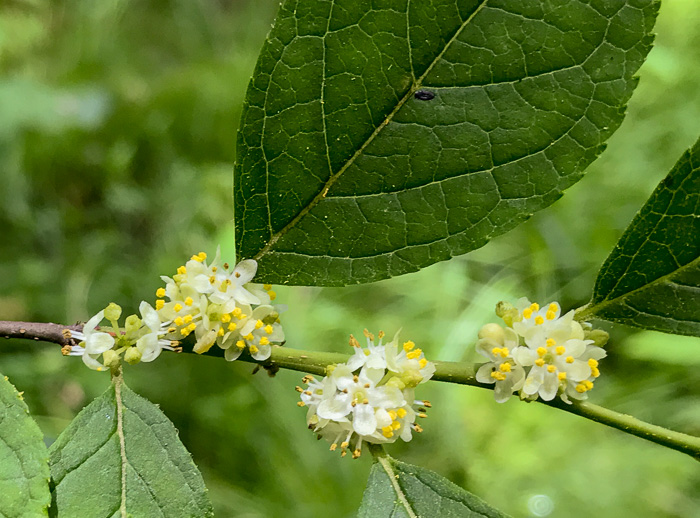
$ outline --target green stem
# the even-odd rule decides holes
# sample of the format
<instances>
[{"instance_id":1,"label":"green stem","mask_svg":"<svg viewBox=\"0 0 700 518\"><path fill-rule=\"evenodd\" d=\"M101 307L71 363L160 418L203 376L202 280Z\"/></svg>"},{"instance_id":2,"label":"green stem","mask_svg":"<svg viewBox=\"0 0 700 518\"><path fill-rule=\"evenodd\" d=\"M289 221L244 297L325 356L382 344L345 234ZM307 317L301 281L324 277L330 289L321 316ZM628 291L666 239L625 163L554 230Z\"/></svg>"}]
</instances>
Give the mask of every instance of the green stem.
<instances>
[{"instance_id":1,"label":"green stem","mask_svg":"<svg viewBox=\"0 0 700 518\"><path fill-rule=\"evenodd\" d=\"M687 454L700 461L700 438L674 431L642 421L636 418L584 401L575 401L570 405L557 398L549 402L538 400L539 403L571 413ZM295 370L323 376L328 365L347 362L348 354L307 351L282 347L274 347L269 362L281 368ZM458 362L445 362L435 361L436 371L431 380L433 380L492 389L493 385L483 384L476 381L475 374L476 365ZM245 361L256 362L251 358L242 358Z\"/></svg>"}]
</instances>

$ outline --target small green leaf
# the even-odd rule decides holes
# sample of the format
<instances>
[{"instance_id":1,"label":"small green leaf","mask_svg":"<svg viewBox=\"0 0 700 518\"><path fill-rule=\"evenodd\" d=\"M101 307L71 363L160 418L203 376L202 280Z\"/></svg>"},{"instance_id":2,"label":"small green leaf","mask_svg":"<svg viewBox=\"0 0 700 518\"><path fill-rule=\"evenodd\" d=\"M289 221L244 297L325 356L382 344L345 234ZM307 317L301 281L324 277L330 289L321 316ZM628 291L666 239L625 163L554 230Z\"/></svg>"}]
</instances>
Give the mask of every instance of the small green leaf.
<instances>
[{"instance_id":1,"label":"small green leaf","mask_svg":"<svg viewBox=\"0 0 700 518\"><path fill-rule=\"evenodd\" d=\"M50 501L48 457L48 451L43 440L43 435L36 423L30 416L28 409L21 396L7 378L0 374L0 517L24 518L47 516L47 507Z\"/></svg>"},{"instance_id":2,"label":"small green leaf","mask_svg":"<svg viewBox=\"0 0 700 518\"><path fill-rule=\"evenodd\" d=\"M448 480L429 470L401 462L385 455L377 457L371 469L368 483L358 515L359 518L384 518L388 517L401 518L435 517L446 518L507 518L505 514L491 507L474 495L457 486Z\"/></svg>"},{"instance_id":3,"label":"small green leaf","mask_svg":"<svg viewBox=\"0 0 700 518\"><path fill-rule=\"evenodd\" d=\"M694 146L683 155L665 179L661 182L627 229L600 270L596 281L592 302L578 313L581 319L594 317L643 328L685 335L700 336L700 139Z\"/></svg>"},{"instance_id":4,"label":"small green leaf","mask_svg":"<svg viewBox=\"0 0 700 518\"><path fill-rule=\"evenodd\" d=\"M525 2L518 0L421 0L285 0L263 49L246 97L238 139L234 191L237 256L259 261L258 277L264 282L324 286L369 282L407 273L480 247L557 200L565 189L576 182L623 120L625 105L638 81L633 77L651 47L657 0L616 0Z\"/></svg>"},{"instance_id":5,"label":"small green leaf","mask_svg":"<svg viewBox=\"0 0 700 518\"><path fill-rule=\"evenodd\" d=\"M185 518L214 516L201 475L178 437L176 429L158 407L131 391L118 377L113 386L89 405L75 418L50 449L51 476L55 485L52 515L65 518L87 516L99 518L136 516Z\"/></svg>"}]
</instances>

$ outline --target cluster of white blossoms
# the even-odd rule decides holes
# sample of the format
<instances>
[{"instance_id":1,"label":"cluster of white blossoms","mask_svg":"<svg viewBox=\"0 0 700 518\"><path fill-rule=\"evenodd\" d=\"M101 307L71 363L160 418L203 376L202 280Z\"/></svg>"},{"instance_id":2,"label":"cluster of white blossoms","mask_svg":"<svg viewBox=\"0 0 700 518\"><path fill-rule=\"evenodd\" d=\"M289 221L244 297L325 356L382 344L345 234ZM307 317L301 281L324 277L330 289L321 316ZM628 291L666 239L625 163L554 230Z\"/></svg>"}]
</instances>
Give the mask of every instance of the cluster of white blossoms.
<instances>
[{"instance_id":1,"label":"cluster of white blossoms","mask_svg":"<svg viewBox=\"0 0 700 518\"><path fill-rule=\"evenodd\" d=\"M130 364L155 360L163 349L178 350L180 340L192 334L195 340L194 352L203 354L216 345L225 351L224 356L229 362L237 359L246 348L254 359L261 361L270 358L272 345L284 343L284 333L279 320L280 307L271 305L276 296L271 286L250 283L258 268L255 260L243 260L231 270L227 263L220 264L220 254L219 249L212 263L207 263L207 255L203 252L192 256L172 277L162 276L165 286L157 290L155 308L146 302L140 304L141 317L131 315L122 329L118 322L122 310L116 304L112 304L85 323L82 333L72 333L72 337L80 341L79 345L66 348L65 354L81 355L86 365L98 371L117 365L123 357ZM97 327L105 318L111 323L111 332Z\"/></svg>"},{"instance_id":2,"label":"cluster of white blossoms","mask_svg":"<svg viewBox=\"0 0 700 518\"><path fill-rule=\"evenodd\" d=\"M608 335L604 331L591 329L590 324L575 322L573 310L562 316L560 305L556 301L542 307L523 298L515 306L502 302L497 307L496 312L506 325L490 324L483 326L479 332L476 350L490 361L481 366L476 373L477 381L495 385L494 395L497 402L506 402L514 392L519 392L521 398L534 400L539 396L542 400L549 401L559 395L564 402L571 403L570 398L581 400L586 399L600 373L597 362L607 355L602 347L607 341Z\"/></svg>"},{"instance_id":3,"label":"cluster of white blossoms","mask_svg":"<svg viewBox=\"0 0 700 518\"><path fill-rule=\"evenodd\" d=\"M416 417L425 417L429 402L415 399L414 392L418 385L430 379L435 371L435 365L426 359L422 351L411 341L404 342L402 347L398 347L398 334L388 344L383 344L384 332L378 333L378 342L366 329L367 347L363 348L351 334L350 344L354 349L354 354L346 363L329 366L325 377L320 381L309 375L302 378L307 388L296 387L302 400L297 405L308 407L307 424L310 429L331 443L330 449L334 452L340 445L341 455L345 456L350 449L354 459L360 456L363 442L378 444L395 442L399 437L408 443L412 437L412 431L421 432L422 428L415 423Z\"/></svg>"}]
</instances>

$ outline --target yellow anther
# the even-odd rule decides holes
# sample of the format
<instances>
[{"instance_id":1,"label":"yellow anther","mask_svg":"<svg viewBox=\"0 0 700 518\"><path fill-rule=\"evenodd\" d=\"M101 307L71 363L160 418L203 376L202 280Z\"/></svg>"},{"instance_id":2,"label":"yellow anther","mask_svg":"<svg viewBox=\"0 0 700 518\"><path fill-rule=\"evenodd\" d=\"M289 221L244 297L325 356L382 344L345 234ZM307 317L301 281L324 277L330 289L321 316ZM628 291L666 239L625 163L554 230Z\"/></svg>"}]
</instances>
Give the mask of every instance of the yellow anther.
<instances>
[{"instance_id":1,"label":"yellow anther","mask_svg":"<svg viewBox=\"0 0 700 518\"><path fill-rule=\"evenodd\" d=\"M598 361L592 358L588 360L588 365L592 368L598 367L599 364Z\"/></svg>"},{"instance_id":2,"label":"yellow anther","mask_svg":"<svg viewBox=\"0 0 700 518\"><path fill-rule=\"evenodd\" d=\"M224 336L225 332L223 326L222 328L221 326L217 332L218 335L220 336Z\"/></svg>"},{"instance_id":3,"label":"yellow anther","mask_svg":"<svg viewBox=\"0 0 700 518\"><path fill-rule=\"evenodd\" d=\"M506 375L505 374L498 371L494 371L491 373L491 377L496 380L498 381L502 381L506 379Z\"/></svg>"},{"instance_id":4,"label":"yellow anther","mask_svg":"<svg viewBox=\"0 0 700 518\"><path fill-rule=\"evenodd\" d=\"M245 342L242 340L238 340L236 343L236 347L240 349L244 349L245 347Z\"/></svg>"},{"instance_id":5,"label":"yellow anther","mask_svg":"<svg viewBox=\"0 0 700 518\"><path fill-rule=\"evenodd\" d=\"M542 358L537 358L539 359L535 360L535 364L540 367L544 366L545 362Z\"/></svg>"},{"instance_id":6,"label":"yellow anther","mask_svg":"<svg viewBox=\"0 0 700 518\"><path fill-rule=\"evenodd\" d=\"M188 306L192 306L194 302L192 298L191 297L187 297L185 300L185 304Z\"/></svg>"},{"instance_id":7,"label":"yellow anther","mask_svg":"<svg viewBox=\"0 0 700 518\"><path fill-rule=\"evenodd\" d=\"M497 356L501 354L500 353L501 349L496 347L492 349L491 352L493 356Z\"/></svg>"},{"instance_id":8,"label":"yellow anther","mask_svg":"<svg viewBox=\"0 0 700 518\"><path fill-rule=\"evenodd\" d=\"M566 348L563 346L557 346L555 349L556 354L558 355L562 355L566 352Z\"/></svg>"},{"instance_id":9,"label":"yellow anther","mask_svg":"<svg viewBox=\"0 0 700 518\"><path fill-rule=\"evenodd\" d=\"M158 299L157 301L156 299L155 308L157 310L159 310L163 308L165 304L165 301L162 299Z\"/></svg>"},{"instance_id":10,"label":"yellow anther","mask_svg":"<svg viewBox=\"0 0 700 518\"><path fill-rule=\"evenodd\" d=\"M382 431L382 435L387 438L391 438L394 435L392 430L388 430L390 431ZM353 458L356 458L354 454L353 453ZM389 428L391 428L390 426Z\"/></svg>"},{"instance_id":11,"label":"yellow anther","mask_svg":"<svg viewBox=\"0 0 700 518\"><path fill-rule=\"evenodd\" d=\"M184 323L184 321L182 317L179 316L174 319L174 323L178 326L182 326Z\"/></svg>"},{"instance_id":12,"label":"yellow anther","mask_svg":"<svg viewBox=\"0 0 700 518\"><path fill-rule=\"evenodd\" d=\"M240 308L236 307L232 312L231 314L236 317L240 316L242 312L242 311Z\"/></svg>"},{"instance_id":13,"label":"yellow anther","mask_svg":"<svg viewBox=\"0 0 700 518\"><path fill-rule=\"evenodd\" d=\"M331 452L332 451L335 451L337 448L337 444L333 443L334 444L331 444L329 448Z\"/></svg>"},{"instance_id":14,"label":"yellow anther","mask_svg":"<svg viewBox=\"0 0 700 518\"><path fill-rule=\"evenodd\" d=\"M536 350L537 354L541 357L542 357L547 353L547 349L544 347L538 347Z\"/></svg>"},{"instance_id":15,"label":"yellow anther","mask_svg":"<svg viewBox=\"0 0 700 518\"><path fill-rule=\"evenodd\" d=\"M264 336L262 337L261 337L259 342L261 346L262 345L268 345L270 342L268 338Z\"/></svg>"},{"instance_id":16,"label":"yellow anther","mask_svg":"<svg viewBox=\"0 0 700 518\"><path fill-rule=\"evenodd\" d=\"M269 324L264 327L264 330L268 335L273 333L273 329L274 330L272 325Z\"/></svg>"},{"instance_id":17,"label":"yellow anther","mask_svg":"<svg viewBox=\"0 0 700 518\"><path fill-rule=\"evenodd\" d=\"M264 325L263 321L261 320L257 320L255 324L255 329L259 329L263 327Z\"/></svg>"},{"instance_id":18,"label":"yellow anther","mask_svg":"<svg viewBox=\"0 0 700 518\"><path fill-rule=\"evenodd\" d=\"M193 318L192 315L188 314L189 315L185 315L184 320L183 318L184 323L188 324L192 322Z\"/></svg>"},{"instance_id":19,"label":"yellow anther","mask_svg":"<svg viewBox=\"0 0 700 518\"><path fill-rule=\"evenodd\" d=\"M509 363L504 363L499 366L499 370L504 373L511 372L511 364Z\"/></svg>"},{"instance_id":20,"label":"yellow anther","mask_svg":"<svg viewBox=\"0 0 700 518\"><path fill-rule=\"evenodd\" d=\"M419 361L419 365L421 369L426 367L425 366L427 365L428 361L427 359L423 358L420 360Z\"/></svg>"},{"instance_id":21,"label":"yellow anther","mask_svg":"<svg viewBox=\"0 0 700 518\"><path fill-rule=\"evenodd\" d=\"M255 338L254 337L252 333L250 333L242 338L246 339L245 340L251 341Z\"/></svg>"},{"instance_id":22,"label":"yellow anther","mask_svg":"<svg viewBox=\"0 0 700 518\"><path fill-rule=\"evenodd\" d=\"M555 303L550 303L548 307L548 311L555 312L559 309L558 305Z\"/></svg>"},{"instance_id":23,"label":"yellow anther","mask_svg":"<svg viewBox=\"0 0 700 518\"><path fill-rule=\"evenodd\" d=\"M406 356L409 359L417 359L421 356L422 352L421 348L417 348L407 353Z\"/></svg>"},{"instance_id":24,"label":"yellow anther","mask_svg":"<svg viewBox=\"0 0 700 518\"><path fill-rule=\"evenodd\" d=\"M205 252L201 252L197 254L198 258L202 261L203 261L207 258L207 254Z\"/></svg>"},{"instance_id":25,"label":"yellow anther","mask_svg":"<svg viewBox=\"0 0 700 518\"><path fill-rule=\"evenodd\" d=\"M556 314L555 312L550 310L551 311L547 311L545 316L547 320L554 320L556 316Z\"/></svg>"},{"instance_id":26,"label":"yellow anther","mask_svg":"<svg viewBox=\"0 0 700 518\"><path fill-rule=\"evenodd\" d=\"M196 324L194 323L192 323L188 325L187 328L190 332L194 331L196 328Z\"/></svg>"},{"instance_id":27,"label":"yellow anther","mask_svg":"<svg viewBox=\"0 0 700 518\"><path fill-rule=\"evenodd\" d=\"M161 298L165 297L166 293L166 291L163 287L157 289L156 294L157 297Z\"/></svg>"},{"instance_id":28,"label":"yellow anther","mask_svg":"<svg viewBox=\"0 0 700 518\"><path fill-rule=\"evenodd\" d=\"M212 272L215 272L213 273L217 272L218 268L216 266L212 266L214 267L211 267Z\"/></svg>"},{"instance_id":29,"label":"yellow anther","mask_svg":"<svg viewBox=\"0 0 700 518\"><path fill-rule=\"evenodd\" d=\"M587 389L586 388L582 383L578 383L580 384L576 385L575 389L578 393L582 393L586 392Z\"/></svg>"},{"instance_id":30,"label":"yellow anther","mask_svg":"<svg viewBox=\"0 0 700 518\"><path fill-rule=\"evenodd\" d=\"M531 318L533 312L532 311L530 308L526 308L523 312L523 316L526 320L527 319Z\"/></svg>"},{"instance_id":31,"label":"yellow anther","mask_svg":"<svg viewBox=\"0 0 700 518\"><path fill-rule=\"evenodd\" d=\"M400 429L401 425L399 422L395 421L394 421L391 426L393 430L397 430Z\"/></svg>"},{"instance_id":32,"label":"yellow anther","mask_svg":"<svg viewBox=\"0 0 700 518\"><path fill-rule=\"evenodd\" d=\"M587 390L591 390L593 387L594 386L592 382L588 380L581 381L586 387Z\"/></svg>"},{"instance_id":33,"label":"yellow anther","mask_svg":"<svg viewBox=\"0 0 700 518\"><path fill-rule=\"evenodd\" d=\"M198 255L192 255L190 259L191 260L198 261L196 262L201 262L201 261Z\"/></svg>"},{"instance_id":34,"label":"yellow anther","mask_svg":"<svg viewBox=\"0 0 700 518\"><path fill-rule=\"evenodd\" d=\"M268 291L272 289L272 285L270 284L264 284L263 287L265 291Z\"/></svg>"},{"instance_id":35,"label":"yellow anther","mask_svg":"<svg viewBox=\"0 0 700 518\"><path fill-rule=\"evenodd\" d=\"M546 346L548 347L552 347L556 345L556 341L553 339L550 338L546 340Z\"/></svg>"},{"instance_id":36,"label":"yellow anther","mask_svg":"<svg viewBox=\"0 0 700 518\"><path fill-rule=\"evenodd\" d=\"M414 342L409 340L409 341L404 342L403 347L404 351L408 352L412 350L415 346L415 344Z\"/></svg>"},{"instance_id":37,"label":"yellow anther","mask_svg":"<svg viewBox=\"0 0 700 518\"><path fill-rule=\"evenodd\" d=\"M567 376L567 373L565 372L559 372L558 374L558 378L561 382L562 381L566 380Z\"/></svg>"},{"instance_id":38,"label":"yellow anther","mask_svg":"<svg viewBox=\"0 0 700 518\"><path fill-rule=\"evenodd\" d=\"M209 280L210 284L214 284L216 281L216 277L217 276L214 275L210 276Z\"/></svg>"},{"instance_id":39,"label":"yellow anther","mask_svg":"<svg viewBox=\"0 0 700 518\"><path fill-rule=\"evenodd\" d=\"M186 336L188 336L191 332L188 327L185 327L181 329L180 333L181 333L183 337Z\"/></svg>"},{"instance_id":40,"label":"yellow anther","mask_svg":"<svg viewBox=\"0 0 700 518\"><path fill-rule=\"evenodd\" d=\"M254 345L250 345L249 349L251 354L255 354L259 352L259 351L258 347L253 344Z\"/></svg>"},{"instance_id":41,"label":"yellow anther","mask_svg":"<svg viewBox=\"0 0 700 518\"><path fill-rule=\"evenodd\" d=\"M176 331L178 329L175 327L169 327L168 329L168 333L172 333Z\"/></svg>"},{"instance_id":42,"label":"yellow anther","mask_svg":"<svg viewBox=\"0 0 700 518\"><path fill-rule=\"evenodd\" d=\"M557 370L556 366L552 365L548 365L547 367L547 371L550 373L553 373L557 371Z\"/></svg>"},{"instance_id":43,"label":"yellow anther","mask_svg":"<svg viewBox=\"0 0 700 518\"><path fill-rule=\"evenodd\" d=\"M540 325L544 323L544 319L543 317L538 315L535 319L535 323L536 325Z\"/></svg>"},{"instance_id":44,"label":"yellow anther","mask_svg":"<svg viewBox=\"0 0 700 518\"><path fill-rule=\"evenodd\" d=\"M226 323L230 322L232 317L231 316L231 315L227 313L220 316L222 317L220 318L221 322Z\"/></svg>"},{"instance_id":45,"label":"yellow anther","mask_svg":"<svg viewBox=\"0 0 700 518\"><path fill-rule=\"evenodd\" d=\"M269 290L268 293L268 295L271 301L273 301L276 299L277 295L275 291L271 290Z\"/></svg>"},{"instance_id":46,"label":"yellow anther","mask_svg":"<svg viewBox=\"0 0 700 518\"><path fill-rule=\"evenodd\" d=\"M389 432L389 433L393 432L393 429L391 425L389 425L381 428L382 432Z\"/></svg>"},{"instance_id":47,"label":"yellow anther","mask_svg":"<svg viewBox=\"0 0 700 518\"><path fill-rule=\"evenodd\" d=\"M405 409L403 408L399 408L396 412L399 418L403 418L405 417L407 413Z\"/></svg>"},{"instance_id":48,"label":"yellow anther","mask_svg":"<svg viewBox=\"0 0 700 518\"><path fill-rule=\"evenodd\" d=\"M598 368L592 368L591 375L596 378L600 376L600 372Z\"/></svg>"},{"instance_id":49,"label":"yellow anther","mask_svg":"<svg viewBox=\"0 0 700 518\"><path fill-rule=\"evenodd\" d=\"M229 323L229 324L227 328L229 332L230 331L231 332L236 330L237 326L235 323Z\"/></svg>"},{"instance_id":50,"label":"yellow anther","mask_svg":"<svg viewBox=\"0 0 700 518\"><path fill-rule=\"evenodd\" d=\"M500 355L501 357L506 358L509 354L509 349L505 347L504 347L500 349Z\"/></svg>"},{"instance_id":51,"label":"yellow anther","mask_svg":"<svg viewBox=\"0 0 700 518\"><path fill-rule=\"evenodd\" d=\"M389 410L388 413L390 417L392 420L393 421L397 419L397 412L393 410Z\"/></svg>"},{"instance_id":52,"label":"yellow anther","mask_svg":"<svg viewBox=\"0 0 700 518\"><path fill-rule=\"evenodd\" d=\"M530 307L530 309L534 312L539 311L540 307L539 304L535 303L532 303Z\"/></svg>"},{"instance_id":53,"label":"yellow anther","mask_svg":"<svg viewBox=\"0 0 700 518\"><path fill-rule=\"evenodd\" d=\"M178 312L182 310L183 308L183 307L180 303L176 303L173 308L175 312Z\"/></svg>"},{"instance_id":54,"label":"yellow anther","mask_svg":"<svg viewBox=\"0 0 700 518\"><path fill-rule=\"evenodd\" d=\"M187 270L185 266L181 266L177 269L177 273L181 275L182 275L186 274Z\"/></svg>"},{"instance_id":55,"label":"yellow anther","mask_svg":"<svg viewBox=\"0 0 700 518\"><path fill-rule=\"evenodd\" d=\"M573 363L575 361L573 357L571 356L567 356L565 360L567 364L568 363L570 364Z\"/></svg>"}]
</instances>

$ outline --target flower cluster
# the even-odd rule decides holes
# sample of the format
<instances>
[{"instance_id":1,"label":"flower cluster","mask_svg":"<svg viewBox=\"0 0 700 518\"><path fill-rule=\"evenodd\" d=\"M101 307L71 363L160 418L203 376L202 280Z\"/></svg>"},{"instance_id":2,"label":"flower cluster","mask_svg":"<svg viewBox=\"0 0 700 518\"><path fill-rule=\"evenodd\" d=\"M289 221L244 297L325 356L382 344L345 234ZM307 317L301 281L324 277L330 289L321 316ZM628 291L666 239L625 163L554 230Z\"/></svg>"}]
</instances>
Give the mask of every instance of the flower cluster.
<instances>
[{"instance_id":1,"label":"flower cluster","mask_svg":"<svg viewBox=\"0 0 700 518\"><path fill-rule=\"evenodd\" d=\"M309 375L303 378L308 388L297 387L301 400L297 405L308 407L307 424L310 429L331 443L331 452L340 447L342 456L346 455L349 449L354 459L360 456L363 442L378 444L395 442L399 437L408 443L412 437L412 431L421 432L422 428L415 423L416 417L425 417L429 402L415 399L414 395L415 387L431 378L436 368L410 340L398 347L398 333L390 343L383 344L384 333L380 332L376 343L374 336L366 330L367 347L363 348L354 337L350 336L350 344L354 349L354 354L346 363L328 366L327 375L320 381Z\"/></svg>"},{"instance_id":2,"label":"flower cluster","mask_svg":"<svg viewBox=\"0 0 700 518\"><path fill-rule=\"evenodd\" d=\"M284 333L279 320L280 306L271 305L276 296L271 286L250 283L258 269L255 260L243 260L231 270L227 263L220 264L219 250L210 264L204 252L194 255L172 277L162 276L165 286L157 290L155 308L143 301L140 306L141 317L134 315L129 316L123 329L118 322L122 310L116 304L112 304L89 320L81 333L73 333L73 338L80 340L80 344L65 351L69 355L82 355L84 362L93 369L99 370L119 364L122 353L128 364L154 360L163 349L177 350L180 340L190 335L195 339L194 352L201 354L208 351L215 344L223 350L227 361L236 360L246 348L252 357L260 361L268 359L271 354L271 346L284 342ZM110 333L97 326L106 318L113 325Z\"/></svg>"},{"instance_id":3,"label":"flower cluster","mask_svg":"<svg viewBox=\"0 0 700 518\"><path fill-rule=\"evenodd\" d=\"M497 402L506 402L515 391L524 399L542 399L548 402L559 395L563 401L570 403L570 398L585 400L599 374L598 361L607 355L602 347L607 342L608 334L601 330L593 330L588 323L580 323L574 320L574 310L562 315L558 302L552 302L543 307L524 298L514 306L501 302L497 307L496 311L506 325L488 324L481 328L475 350L488 359L475 374L478 382L495 384L494 396Z\"/></svg>"}]
</instances>

